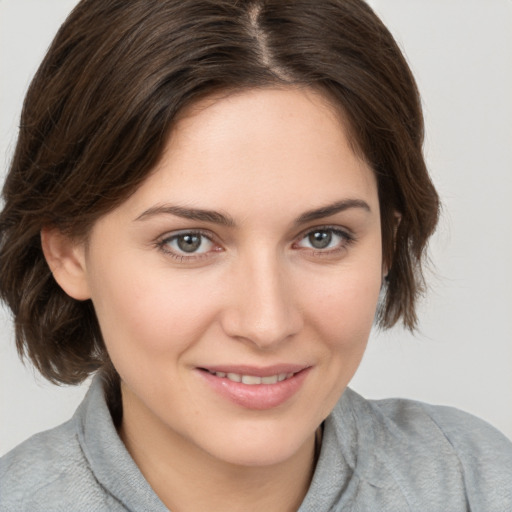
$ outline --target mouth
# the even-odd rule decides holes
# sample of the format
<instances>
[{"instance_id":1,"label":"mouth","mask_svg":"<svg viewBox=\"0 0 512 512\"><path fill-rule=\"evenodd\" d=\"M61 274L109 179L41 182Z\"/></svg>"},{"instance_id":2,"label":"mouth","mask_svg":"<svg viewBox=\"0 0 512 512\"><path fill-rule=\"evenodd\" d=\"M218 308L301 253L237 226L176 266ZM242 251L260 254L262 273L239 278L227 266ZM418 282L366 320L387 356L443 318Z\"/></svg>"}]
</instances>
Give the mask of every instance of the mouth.
<instances>
[{"instance_id":1,"label":"mouth","mask_svg":"<svg viewBox=\"0 0 512 512\"><path fill-rule=\"evenodd\" d=\"M242 366L232 367L198 368L206 383L218 394L239 406L249 409L261 410L274 408L287 402L300 390L312 367L296 365L279 365L274 367L260 368Z\"/></svg>"},{"instance_id":2,"label":"mouth","mask_svg":"<svg viewBox=\"0 0 512 512\"><path fill-rule=\"evenodd\" d=\"M267 385L271 385L292 378L297 372L278 373L273 375L261 376L231 372L225 372L219 371L215 372L207 369L202 369L205 371L220 378L224 378L234 382L250 385L258 385L262 384Z\"/></svg>"}]
</instances>

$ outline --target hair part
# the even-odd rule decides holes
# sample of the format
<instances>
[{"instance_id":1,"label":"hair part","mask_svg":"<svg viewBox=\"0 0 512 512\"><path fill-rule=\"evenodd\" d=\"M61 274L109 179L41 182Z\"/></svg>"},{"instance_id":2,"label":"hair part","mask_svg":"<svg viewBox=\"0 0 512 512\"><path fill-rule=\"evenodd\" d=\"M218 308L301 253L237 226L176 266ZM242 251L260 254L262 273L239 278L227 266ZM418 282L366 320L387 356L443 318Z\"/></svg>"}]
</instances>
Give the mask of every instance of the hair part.
<instances>
[{"instance_id":1,"label":"hair part","mask_svg":"<svg viewBox=\"0 0 512 512\"><path fill-rule=\"evenodd\" d=\"M91 301L76 301L65 294L56 283L42 253L40 234L42 227L54 226L70 237L85 238L96 220L121 204L140 186L158 162L176 120L190 106L207 96L258 87L297 86L320 90L348 122L350 139L355 150L370 164L378 179L384 263L388 270L385 295L376 318L384 329L400 321L411 330L417 325L416 303L424 288L422 268L427 242L437 223L440 202L428 174L422 154L423 120L419 96L411 71L389 31L363 0L124 0L82 0L58 32L26 95L16 149L3 191L5 205L0 217L0 295L13 311L17 348L22 357L27 355L49 381L74 384L101 368L108 374L113 371Z\"/></svg>"}]
</instances>

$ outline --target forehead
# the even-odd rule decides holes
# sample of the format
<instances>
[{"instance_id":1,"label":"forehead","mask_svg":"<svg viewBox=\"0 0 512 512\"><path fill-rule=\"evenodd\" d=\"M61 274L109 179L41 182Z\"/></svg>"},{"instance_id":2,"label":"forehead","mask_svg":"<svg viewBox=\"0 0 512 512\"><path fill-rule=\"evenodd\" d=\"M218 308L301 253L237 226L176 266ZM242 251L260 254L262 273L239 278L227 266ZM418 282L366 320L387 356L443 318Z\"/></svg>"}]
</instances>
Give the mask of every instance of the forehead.
<instances>
[{"instance_id":1,"label":"forehead","mask_svg":"<svg viewBox=\"0 0 512 512\"><path fill-rule=\"evenodd\" d=\"M172 201L182 204L218 209L257 207L274 209L280 205L296 205L293 215L303 209L347 198L363 197L369 203L377 200L374 174L367 164L355 154L347 136L348 128L342 117L326 98L313 90L302 88L266 88L250 90L206 99L190 107L174 126L162 157L152 173L130 200L143 206L153 203Z\"/></svg>"}]
</instances>

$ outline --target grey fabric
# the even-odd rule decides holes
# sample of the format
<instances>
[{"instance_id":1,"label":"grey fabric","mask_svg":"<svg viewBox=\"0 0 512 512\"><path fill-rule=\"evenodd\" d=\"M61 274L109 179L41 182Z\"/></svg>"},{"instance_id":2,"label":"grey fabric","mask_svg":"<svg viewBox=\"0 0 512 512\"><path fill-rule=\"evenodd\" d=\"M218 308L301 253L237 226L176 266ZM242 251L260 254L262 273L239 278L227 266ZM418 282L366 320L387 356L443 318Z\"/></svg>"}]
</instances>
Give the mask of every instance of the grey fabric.
<instances>
[{"instance_id":1,"label":"grey fabric","mask_svg":"<svg viewBox=\"0 0 512 512\"><path fill-rule=\"evenodd\" d=\"M422 512L512 512L512 443L496 430L481 420L452 408L432 406L407 400L368 401L348 388L325 423L321 452L311 486L298 512L348 511L383 512L417 511ZM34 436L0 459L0 512L37 512L164 511L168 510L155 494L134 463L117 434L104 399L101 379L95 378L86 397L70 421L52 430Z\"/></svg>"}]
</instances>

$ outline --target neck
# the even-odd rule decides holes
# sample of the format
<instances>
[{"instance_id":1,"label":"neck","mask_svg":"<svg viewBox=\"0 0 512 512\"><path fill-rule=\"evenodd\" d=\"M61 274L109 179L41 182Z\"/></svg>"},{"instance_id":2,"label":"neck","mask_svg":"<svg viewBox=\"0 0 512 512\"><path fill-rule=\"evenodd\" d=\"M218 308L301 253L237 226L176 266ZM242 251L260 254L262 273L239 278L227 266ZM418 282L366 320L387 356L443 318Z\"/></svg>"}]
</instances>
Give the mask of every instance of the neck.
<instances>
[{"instance_id":1,"label":"neck","mask_svg":"<svg viewBox=\"0 0 512 512\"><path fill-rule=\"evenodd\" d=\"M233 464L215 458L192 443L187 439L142 415L131 405L125 408L119 431L122 440L144 476L166 507L174 512L219 511L226 512L243 510L249 512L266 511L292 512L298 509L307 491L313 474L315 461L315 434L290 458L276 464L261 466L245 466ZM126 398L123 393L123 406Z\"/></svg>"}]
</instances>

